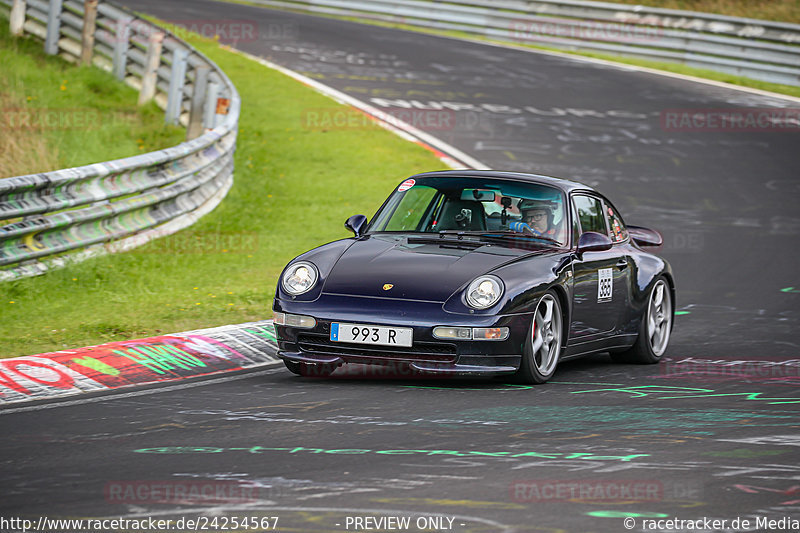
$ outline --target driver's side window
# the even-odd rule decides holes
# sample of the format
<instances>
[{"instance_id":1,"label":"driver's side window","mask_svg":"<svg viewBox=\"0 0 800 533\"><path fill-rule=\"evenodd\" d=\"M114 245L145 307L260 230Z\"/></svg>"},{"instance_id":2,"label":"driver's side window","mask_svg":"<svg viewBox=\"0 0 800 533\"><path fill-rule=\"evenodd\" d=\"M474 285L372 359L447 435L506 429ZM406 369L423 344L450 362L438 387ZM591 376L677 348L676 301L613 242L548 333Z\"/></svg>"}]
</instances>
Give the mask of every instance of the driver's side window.
<instances>
[{"instance_id":1,"label":"driver's side window","mask_svg":"<svg viewBox=\"0 0 800 533\"><path fill-rule=\"evenodd\" d=\"M590 231L608 235L606 221L602 207L602 202L597 198L584 195L575 195L573 199L577 216L580 224L581 234Z\"/></svg>"}]
</instances>

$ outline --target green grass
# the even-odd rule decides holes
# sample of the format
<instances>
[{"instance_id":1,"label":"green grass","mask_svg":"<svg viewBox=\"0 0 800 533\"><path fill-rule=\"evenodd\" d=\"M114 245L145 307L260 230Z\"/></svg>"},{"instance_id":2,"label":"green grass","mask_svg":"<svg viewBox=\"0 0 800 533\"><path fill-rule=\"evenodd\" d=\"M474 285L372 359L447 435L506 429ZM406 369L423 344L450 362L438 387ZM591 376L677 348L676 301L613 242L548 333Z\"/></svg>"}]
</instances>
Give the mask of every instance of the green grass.
<instances>
[{"instance_id":1,"label":"green grass","mask_svg":"<svg viewBox=\"0 0 800 533\"><path fill-rule=\"evenodd\" d=\"M772 83L706 69L693 68L679 63L661 62L637 58L598 53L589 51L574 51L526 43L503 41L461 31L437 29L365 18L335 15L315 12L314 15L354 22L448 37L478 41L567 54L600 59L637 66L737 85L796 97L800 97L800 87ZM656 0L641 2L631 0L624 3L646 4L652 6L677 8L678 4L687 6L679 9L687 9L714 6L720 7L728 3L728 9L720 11L712 11L735 16L754 17L772 15L785 22L798 22L800 18L800 3L796 0L775 0L780 5L770 6L765 2L757 2L762 9L748 9L748 0L678 0L663 2ZM236 3L260 7L265 6L246 0L222 0L232 3ZM306 13L298 9L285 9L292 12Z\"/></svg>"},{"instance_id":2,"label":"green grass","mask_svg":"<svg viewBox=\"0 0 800 533\"><path fill-rule=\"evenodd\" d=\"M445 167L432 153L377 126L364 126L326 131L306 126L308 113L339 113L348 109L287 77L222 48L212 41L196 38L190 41L224 69L238 89L242 100L234 186L220 206L189 229L128 253L97 258L37 277L0 284L0 356L13 356L206 327L272 318L271 303L279 272L292 257L320 244L350 235L342 225L351 214L362 213L371 216L396 183L413 173ZM58 86L41 89L41 94L58 91ZM225 243L214 245L215 235ZM200 238L203 246L190 244Z\"/></svg>"},{"instance_id":3,"label":"green grass","mask_svg":"<svg viewBox=\"0 0 800 533\"><path fill-rule=\"evenodd\" d=\"M0 178L77 166L144 153L180 143L186 137L183 128L164 126L163 113L155 104L137 107L137 91L115 80L112 75L97 68L79 68L59 58L45 55L41 42L30 38L11 38L7 22L0 18L0 48L2 60L0 71Z\"/></svg>"}]
</instances>

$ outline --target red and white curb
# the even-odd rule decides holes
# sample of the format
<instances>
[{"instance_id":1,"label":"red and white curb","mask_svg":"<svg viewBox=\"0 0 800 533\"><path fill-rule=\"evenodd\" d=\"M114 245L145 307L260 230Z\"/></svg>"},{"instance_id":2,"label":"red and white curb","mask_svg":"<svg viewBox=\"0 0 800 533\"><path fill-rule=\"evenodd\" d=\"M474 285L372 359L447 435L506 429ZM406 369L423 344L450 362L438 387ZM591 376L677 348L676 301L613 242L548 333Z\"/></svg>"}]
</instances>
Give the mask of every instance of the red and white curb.
<instances>
[{"instance_id":1,"label":"red and white curb","mask_svg":"<svg viewBox=\"0 0 800 533\"><path fill-rule=\"evenodd\" d=\"M277 343L272 321L256 322L126 341L113 342L95 346L0 360L0 407L21 402L58 398L79 394L161 382L173 382L178 380L276 364Z\"/></svg>"}]
</instances>

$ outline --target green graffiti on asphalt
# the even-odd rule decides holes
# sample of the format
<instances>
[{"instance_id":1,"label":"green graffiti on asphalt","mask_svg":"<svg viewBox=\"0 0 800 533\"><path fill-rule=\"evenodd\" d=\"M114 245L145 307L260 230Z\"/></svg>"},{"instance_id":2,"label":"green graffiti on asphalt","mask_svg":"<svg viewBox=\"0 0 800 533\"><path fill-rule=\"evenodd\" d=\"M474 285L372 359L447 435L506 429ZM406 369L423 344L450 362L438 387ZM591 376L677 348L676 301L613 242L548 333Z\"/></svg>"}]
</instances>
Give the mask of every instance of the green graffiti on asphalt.
<instances>
[{"instance_id":1,"label":"green graffiti on asphalt","mask_svg":"<svg viewBox=\"0 0 800 533\"><path fill-rule=\"evenodd\" d=\"M191 447L170 446L166 447L145 448L133 450L134 453L169 454L218 453L234 451L241 451L253 454L261 454L266 452L275 451L285 452L291 454L302 453L346 455L362 455L366 454L389 455L414 455L437 456L482 457L524 458L554 459L574 459L594 461L614 461L629 462L637 458L650 456L650 454L610 455L597 455L593 453L579 452L570 453L552 452L543 453L539 452L525 452L517 453L508 451L494 452L443 450L398 449L390 450L355 449L328 449L297 447L271 447L253 446L248 448L238 447L232 448L210 447Z\"/></svg>"},{"instance_id":2,"label":"green graffiti on asphalt","mask_svg":"<svg viewBox=\"0 0 800 533\"><path fill-rule=\"evenodd\" d=\"M800 397L763 397L761 392L718 393L713 389L655 385L633 386L626 386L621 384L605 383L565 382L552 381L550 385L602 385L607 388L573 391L569 394L599 393L616 392L628 394L632 397L637 398L652 397L659 400L695 398L728 397L741 400L766 402L770 405L800 403ZM462 391L478 390L483 391L515 391L539 389L541 386L506 384L497 386L489 385L484 387L438 386L406 385L402 387L420 389Z\"/></svg>"},{"instance_id":3,"label":"green graffiti on asphalt","mask_svg":"<svg viewBox=\"0 0 800 533\"><path fill-rule=\"evenodd\" d=\"M627 386L620 384L572 382L554 382L550 385L603 385L607 388L573 391L569 394L602 393L615 392L624 393L636 398L652 397L659 400L695 398L727 397L747 401L757 401L766 402L770 405L800 403L800 397L763 397L761 392L718 393L713 389L655 385ZM471 388L455 386L417 386L408 385L403 387L410 388L461 391L461 390L510 391L538 389L540 386L505 384L498 386L475 387Z\"/></svg>"},{"instance_id":4,"label":"green graffiti on asphalt","mask_svg":"<svg viewBox=\"0 0 800 533\"><path fill-rule=\"evenodd\" d=\"M626 386L611 384L612 388L607 388L576 391L572 391L571 394L615 392L628 394L632 397L649 397L655 395L659 395L656 399L663 400L672 399L728 397L750 401L764 401L770 405L800 403L800 398L794 397L763 397L761 392L751 393L747 392L727 393L718 393L712 389L652 385L634 386ZM665 394L668 396L659 396Z\"/></svg>"}]
</instances>

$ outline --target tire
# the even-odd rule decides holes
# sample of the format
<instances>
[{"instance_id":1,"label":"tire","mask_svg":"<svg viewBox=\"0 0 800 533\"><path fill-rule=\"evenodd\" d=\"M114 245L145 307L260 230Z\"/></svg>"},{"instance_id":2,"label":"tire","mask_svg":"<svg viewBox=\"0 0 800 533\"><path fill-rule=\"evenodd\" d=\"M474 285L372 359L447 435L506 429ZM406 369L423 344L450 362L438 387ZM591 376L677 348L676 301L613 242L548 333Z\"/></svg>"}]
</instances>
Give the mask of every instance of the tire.
<instances>
[{"instance_id":1,"label":"tire","mask_svg":"<svg viewBox=\"0 0 800 533\"><path fill-rule=\"evenodd\" d=\"M646 308L642 314L639 330L639 334L635 343L631 348L625 351L611 354L612 359L617 362L640 364L657 364L667 349L674 316L673 311L672 298L668 283L664 277L659 277L654 284L648 296Z\"/></svg>"},{"instance_id":2,"label":"tire","mask_svg":"<svg viewBox=\"0 0 800 533\"><path fill-rule=\"evenodd\" d=\"M294 374L306 377L328 377L336 370L336 366L324 364L310 364L292 361L288 360L284 360L286 368Z\"/></svg>"},{"instance_id":3,"label":"tire","mask_svg":"<svg viewBox=\"0 0 800 533\"><path fill-rule=\"evenodd\" d=\"M559 361L563 340L563 318L558 297L552 291L548 291L542 297L536 307L525 343L520 367L516 376L520 382L532 384L541 384L546 382L553 376Z\"/></svg>"}]
</instances>

